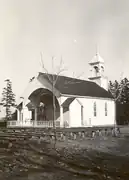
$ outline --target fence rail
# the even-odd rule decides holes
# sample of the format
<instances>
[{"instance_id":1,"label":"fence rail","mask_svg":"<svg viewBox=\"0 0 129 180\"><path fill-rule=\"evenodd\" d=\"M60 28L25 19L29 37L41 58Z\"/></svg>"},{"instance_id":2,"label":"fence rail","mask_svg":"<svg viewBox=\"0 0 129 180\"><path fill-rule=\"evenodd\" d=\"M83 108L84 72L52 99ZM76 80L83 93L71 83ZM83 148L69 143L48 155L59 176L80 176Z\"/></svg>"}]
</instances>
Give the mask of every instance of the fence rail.
<instances>
[{"instance_id":1,"label":"fence rail","mask_svg":"<svg viewBox=\"0 0 129 180\"><path fill-rule=\"evenodd\" d=\"M27 120L23 122L21 121L13 120L15 121L8 121L7 123L7 127L43 127L48 128L49 127L53 127L53 121L52 120L48 121L39 121ZM56 127L60 127L60 122L59 121L55 121L55 125Z\"/></svg>"}]
</instances>

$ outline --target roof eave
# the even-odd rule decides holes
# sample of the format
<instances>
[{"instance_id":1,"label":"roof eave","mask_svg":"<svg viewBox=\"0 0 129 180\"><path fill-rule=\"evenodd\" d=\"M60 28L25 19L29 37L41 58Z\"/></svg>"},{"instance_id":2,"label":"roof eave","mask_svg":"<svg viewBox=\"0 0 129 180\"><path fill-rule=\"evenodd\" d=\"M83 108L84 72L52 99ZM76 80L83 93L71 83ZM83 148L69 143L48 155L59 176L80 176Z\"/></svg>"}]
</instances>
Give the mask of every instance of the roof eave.
<instances>
[{"instance_id":1,"label":"roof eave","mask_svg":"<svg viewBox=\"0 0 129 180\"><path fill-rule=\"evenodd\" d=\"M61 93L61 96L68 97L81 98L95 99L101 99L99 98L103 99L115 101L114 99L110 97L111 98L107 97L97 97L93 96L95 97L91 96L85 96L75 95L65 94Z\"/></svg>"},{"instance_id":2,"label":"roof eave","mask_svg":"<svg viewBox=\"0 0 129 180\"><path fill-rule=\"evenodd\" d=\"M105 63L101 61L96 61L98 62L89 62L90 65L96 65L100 63L103 64Z\"/></svg>"}]
</instances>

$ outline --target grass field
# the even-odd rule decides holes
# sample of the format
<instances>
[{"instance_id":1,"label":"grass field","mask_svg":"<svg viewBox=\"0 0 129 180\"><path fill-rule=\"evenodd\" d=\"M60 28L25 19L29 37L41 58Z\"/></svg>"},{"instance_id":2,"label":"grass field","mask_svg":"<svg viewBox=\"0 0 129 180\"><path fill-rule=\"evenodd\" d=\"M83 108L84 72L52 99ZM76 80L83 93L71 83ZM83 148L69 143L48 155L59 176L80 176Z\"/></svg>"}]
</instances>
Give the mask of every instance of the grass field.
<instances>
[{"instance_id":1,"label":"grass field","mask_svg":"<svg viewBox=\"0 0 129 180\"><path fill-rule=\"evenodd\" d=\"M34 133L22 132L1 132L0 135L0 180L37 180L35 179L41 180L45 179L46 180L100 180L129 180L129 142L128 144L129 138L127 137L110 137L112 136L104 137L106 136L92 138L86 137L83 139L78 139L74 140L68 139L57 141L55 149L54 146L54 140L53 140L47 136L40 140L34 136ZM128 132L128 129L123 128L124 133Z\"/></svg>"}]
</instances>

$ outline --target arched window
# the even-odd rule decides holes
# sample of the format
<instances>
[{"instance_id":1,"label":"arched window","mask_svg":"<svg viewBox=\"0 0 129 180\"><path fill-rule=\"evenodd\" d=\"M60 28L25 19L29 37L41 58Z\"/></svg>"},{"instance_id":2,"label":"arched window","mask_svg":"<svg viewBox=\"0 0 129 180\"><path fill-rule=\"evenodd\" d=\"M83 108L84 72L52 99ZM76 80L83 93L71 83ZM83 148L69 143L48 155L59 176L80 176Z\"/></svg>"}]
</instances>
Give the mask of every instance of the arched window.
<instances>
[{"instance_id":1,"label":"arched window","mask_svg":"<svg viewBox=\"0 0 129 180\"><path fill-rule=\"evenodd\" d=\"M96 102L94 102L94 116L97 116L96 106Z\"/></svg>"},{"instance_id":2,"label":"arched window","mask_svg":"<svg viewBox=\"0 0 129 180\"><path fill-rule=\"evenodd\" d=\"M99 72L99 68L96 66L94 66L94 68L97 74Z\"/></svg>"},{"instance_id":3,"label":"arched window","mask_svg":"<svg viewBox=\"0 0 129 180\"><path fill-rule=\"evenodd\" d=\"M105 116L107 116L107 101L105 104Z\"/></svg>"},{"instance_id":4,"label":"arched window","mask_svg":"<svg viewBox=\"0 0 129 180\"><path fill-rule=\"evenodd\" d=\"M101 68L102 72L104 72L104 67L102 65Z\"/></svg>"}]
</instances>

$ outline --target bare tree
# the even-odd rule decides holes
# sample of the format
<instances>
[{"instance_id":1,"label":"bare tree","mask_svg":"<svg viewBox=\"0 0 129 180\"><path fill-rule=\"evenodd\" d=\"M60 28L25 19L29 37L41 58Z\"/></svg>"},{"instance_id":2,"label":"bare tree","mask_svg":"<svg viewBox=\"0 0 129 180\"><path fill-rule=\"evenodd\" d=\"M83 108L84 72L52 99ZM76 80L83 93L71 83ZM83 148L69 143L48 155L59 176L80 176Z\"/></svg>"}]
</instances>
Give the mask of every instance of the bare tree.
<instances>
[{"instance_id":1,"label":"bare tree","mask_svg":"<svg viewBox=\"0 0 129 180\"><path fill-rule=\"evenodd\" d=\"M41 54L41 58L42 68L43 72L45 72L49 81L52 85L52 92L53 102L52 100L53 106L53 127L54 131L55 143L56 146L56 139L57 141L56 132L56 127L55 123L56 117L56 109L55 96L54 94L55 90L55 86L57 82L59 75L67 69L62 67L63 61L61 56L61 58L60 65L58 69L57 73L54 73L54 57L52 57L52 71L53 71L51 75L49 73L47 69L45 68L42 56L42 52Z\"/></svg>"},{"instance_id":2,"label":"bare tree","mask_svg":"<svg viewBox=\"0 0 129 180\"><path fill-rule=\"evenodd\" d=\"M52 90L53 102L52 100L53 104L53 125L55 140L55 146L56 144L56 139L57 141L56 132L56 127L55 123L56 117L56 108L55 97L54 93L56 84L57 84L58 79L62 72L66 71L67 69L68 68L64 68L63 65L63 60L61 55L61 58L60 63L58 69L56 73L54 71L54 57L52 57L52 74L49 74L48 70L45 67L43 60L42 53L40 53L41 57L41 64L43 72L46 73L47 77L49 81L52 85ZM80 83L80 81L78 81L78 80L82 74L85 74L83 73L82 73L78 76L75 78L75 74L74 72L73 75L74 78L71 78L71 80L66 82L64 82L64 85L68 86L66 85L71 84Z\"/></svg>"}]
</instances>

